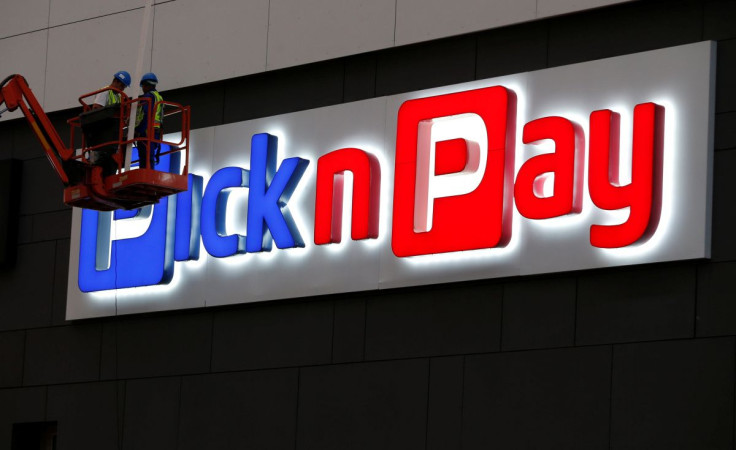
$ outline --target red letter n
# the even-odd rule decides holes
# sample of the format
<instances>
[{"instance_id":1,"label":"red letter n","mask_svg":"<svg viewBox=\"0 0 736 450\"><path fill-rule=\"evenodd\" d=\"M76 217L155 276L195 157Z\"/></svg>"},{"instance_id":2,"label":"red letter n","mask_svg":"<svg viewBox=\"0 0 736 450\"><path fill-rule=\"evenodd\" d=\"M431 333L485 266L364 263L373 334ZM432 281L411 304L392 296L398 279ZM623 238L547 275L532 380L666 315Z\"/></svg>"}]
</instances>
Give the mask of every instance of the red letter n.
<instances>
[{"instance_id":1,"label":"red letter n","mask_svg":"<svg viewBox=\"0 0 736 450\"><path fill-rule=\"evenodd\" d=\"M353 178L352 214L351 233L352 240L359 240L378 237L380 190L380 164L375 156L357 148L343 148L324 155L318 159L315 210L315 228L314 241L316 245L341 242L344 171L351 171Z\"/></svg>"}]
</instances>

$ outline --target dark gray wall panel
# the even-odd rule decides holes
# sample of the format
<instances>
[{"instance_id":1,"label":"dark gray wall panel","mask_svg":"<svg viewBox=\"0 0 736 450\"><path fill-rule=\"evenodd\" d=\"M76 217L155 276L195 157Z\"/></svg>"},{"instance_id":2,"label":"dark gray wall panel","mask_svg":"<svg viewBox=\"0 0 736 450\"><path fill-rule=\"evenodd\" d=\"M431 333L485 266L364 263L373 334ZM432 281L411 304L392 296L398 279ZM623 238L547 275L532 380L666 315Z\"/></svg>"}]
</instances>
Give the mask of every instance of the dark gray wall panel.
<instances>
[{"instance_id":1,"label":"dark gray wall panel","mask_svg":"<svg viewBox=\"0 0 736 450\"><path fill-rule=\"evenodd\" d=\"M124 386L115 382L102 382L54 386L48 387L47 421L58 421L58 450L119 450L119 434L122 423L122 410L124 399Z\"/></svg>"},{"instance_id":2,"label":"dark gray wall panel","mask_svg":"<svg viewBox=\"0 0 736 450\"><path fill-rule=\"evenodd\" d=\"M11 271L0 272L0 330L40 327L49 325L51 319L55 256L56 246L54 241L41 243L24 245L19 247L16 265Z\"/></svg>"},{"instance_id":3,"label":"dark gray wall panel","mask_svg":"<svg viewBox=\"0 0 736 450\"><path fill-rule=\"evenodd\" d=\"M23 166L23 178L21 186L21 214L36 214L61 210L70 208L63 204L63 185L46 157L24 161Z\"/></svg>"},{"instance_id":4,"label":"dark gray wall panel","mask_svg":"<svg viewBox=\"0 0 736 450\"><path fill-rule=\"evenodd\" d=\"M714 157L713 186L712 231L712 245L711 256L714 261L727 261L736 260L736 235L733 231L733 225L736 221L736 210L733 206L733 200L736 196L736 186L733 182L733 174L736 170L736 150L716 152Z\"/></svg>"},{"instance_id":5,"label":"dark gray wall panel","mask_svg":"<svg viewBox=\"0 0 736 450\"><path fill-rule=\"evenodd\" d=\"M191 116L190 125L191 129L204 128L219 125L223 123L225 95L225 82L218 82L192 87L183 88L170 91L162 91L161 93L165 100L182 104L191 107ZM163 123L164 133L180 131L181 127L181 120L179 115L166 118Z\"/></svg>"},{"instance_id":6,"label":"dark gray wall panel","mask_svg":"<svg viewBox=\"0 0 736 450\"><path fill-rule=\"evenodd\" d=\"M0 270L6 270L13 267L16 261L16 247L19 240L19 219L22 164L20 160L6 159L0 161Z\"/></svg>"},{"instance_id":7,"label":"dark gray wall panel","mask_svg":"<svg viewBox=\"0 0 736 450\"><path fill-rule=\"evenodd\" d=\"M344 102L349 102L372 98L376 96L376 67L377 63L375 54L369 54L350 57L345 59Z\"/></svg>"},{"instance_id":8,"label":"dark gray wall panel","mask_svg":"<svg viewBox=\"0 0 736 450\"><path fill-rule=\"evenodd\" d=\"M359 450L363 449L408 450L425 448L428 377L429 365L427 360L400 361L337 365L301 369L299 388L298 434L297 449L341 450L346 449Z\"/></svg>"},{"instance_id":9,"label":"dark gray wall panel","mask_svg":"<svg viewBox=\"0 0 736 450\"><path fill-rule=\"evenodd\" d=\"M104 381L107 380L114 380L118 378L118 374L117 369L118 365L117 360L117 344L118 340L117 336L118 332L117 321L110 321L102 324L102 338L100 354L100 379Z\"/></svg>"},{"instance_id":10,"label":"dark gray wall panel","mask_svg":"<svg viewBox=\"0 0 736 450\"><path fill-rule=\"evenodd\" d=\"M499 351L500 342L502 287L496 284L479 284L451 288L431 286L411 291L402 291L378 295L367 301L366 336L366 359L380 359L425 356L430 356Z\"/></svg>"},{"instance_id":11,"label":"dark gray wall panel","mask_svg":"<svg viewBox=\"0 0 736 450\"><path fill-rule=\"evenodd\" d=\"M736 111L736 39L732 39L718 42L717 51L716 97L716 113Z\"/></svg>"},{"instance_id":12,"label":"dark gray wall panel","mask_svg":"<svg viewBox=\"0 0 736 450\"><path fill-rule=\"evenodd\" d=\"M736 334L736 287L733 282L736 278L736 263L707 264L700 266L698 272L698 289L696 326L697 336L708 336L731 335Z\"/></svg>"},{"instance_id":13,"label":"dark gray wall panel","mask_svg":"<svg viewBox=\"0 0 736 450\"><path fill-rule=\"evenodd\" d=\"M731 149L736 147L736 112L732 112L728 113L716 114L715 125L715 143L714 148L717 150Z\"/></svg>"},{"instance_id":14,"label":"dark gray wall panel","mask_svg":"<svg viewBox=\"0 0 736 450\"><path fill-rule=\"evenodd\" d=\"M335 304L333 332L332 363L351 362L363 361L365 349L365 337L366 303L364 298L346 299L336 299Z\"/></svg>"},{"instance_id":15,"label":"dark gray wall panel","mask_svg":"<svg viewBox=\"0 0 736 450\"><path fill-rule=\"evenodd\" d=\"M25 349L25 337L26 333L23 331L17 331L13 332L0 332L0 388L2 388L22 385L24 353Z\"/></svg>"},{"instance_id":16,"label":"dark gray wall panel","mask_svg":"<svg viewBox=\"0 0 736 450\"><path fill-rule=\"evenodd\" d=\"M297 409L298 369L283 369L277 370L185 377L182 386L178 450L224 449L294 449Z\"/></svg>"},{"instance_id":17,"label":"dark gray wall panel","mask_svg":"<svg viewBox=\"0 0 736 450\"><path fill-rule=\"evenodd\" d=\"M224 122L228 123L336 104L342 102L343 94L344 66L341 60L335 60L269 72L227 82L225 93Z\"/></svg>"},{"instance_id":18,"label":"dark gray wall panel","mask_svg":"<svg viewBox=\"0 0 736 450\"><path fill-rule=\"evenodd\" d=\"M32 242L42 241L61 239L68 239L71 234L72 208L48 213L37 214L33 216Z\"/></svg>"},{"instance_id":19,"label":"dark gray wall panel","mask_svg":"<svg viewBox=\"0 0 736 450\"><path fill-rule=\"evenodd\" d=\"M576 343L580 345L694 337L694 313L696 289L696 268L690 264L677 266L645 266L634 269L630 268L609 272L596 272L580 276L578 287Z\"/></svg>"},{"instance_id":20,"label":"dark gray wall panel","mask_svg":"<svg viewBox=\"0 0 736 450\"><path fill-rule=\"evenodd\" d=\"M177 445L178 424L179 416L179 403L181 387L181 379L177 377L130 381L126 383L125 412L123 443L123 450L152 450L175 449Z\"/></svg>"},{"instance_id":21,"label":"dark gray wall panel","mask_svg":"<svg viewBox=\"0 0 736 450\"><path fill-rule=\"evenodd\" d=\"M376 95L381 96L470 81L475 78L476 40L472 37L458 37L397 48L387 51L379 52L377 58L376 89Z\"/></svg>"},{"instance_id":22,"label":"dark gray wall panel","mask_svg":"<svg viewBox=\"0 0 736 450\"><path fill-rule=\"evenodd\" d=\"M476 78L480 79L547 68L548 40L548 22L535 22L498 29L479 34L477 40L477 57Z\"/></svg>"},{"instance_id":23,"label":"dark gray wall panel","mask_svg":"<svg viewBox=\"0 0 736 450\"><path fill-rule=\"evenodd\" d=\"M549 66L556 66L673 46L698 41L702 39L702 4L698 2L672 0L665 4L654 2L636 2L558 18L550 22Z\"/></svg>"},{"instance_id":24,"label":"dark gray wall panel","mask_svg":"<svg viewBox=\"0 0 736 450\"><path fill-rule=\"evenodd\" d=\"M452 357L434 358L430 360L430 371L428 401L427 436L427 450L452 450L461 448L462 415L463 403L463 373L464 359L461 355Z\"/></svg>"},{"instance_id":25,"label":"dark gray wall panel","mask_svg":"<svg viewBox=\"0 0 736 450\"><path fill-rule=\"evenodd\" d=\"M24 385L32 385L51 384L99 380L101 332L101 324L86 324L80 325L29 330L26 343L26 353L24 371Z\"/></svg>"},{"instance_id":26,"label":"dark gray wall panel","mask_svg":"<svg viewBox=\"0 0 736 450\"><path fill-rule=\"evenodd\" d=\"M734 411L734 338L722 338L623 345L614 347L614 361L612 391L611 448L658 450L662 449L733 449Z\"/></svg>"},{"instance_id":27,"label":"dark gray wall panel","mask_svg":"<svg viewBox=\"0 0 736 450\"><path fill-rule=\"evenodd\" d=\"M280 367L329 363L331 359L332 341L333 303L324 301L309 302L305 301L297 303L282 303L276 302L233 310L224 310L215 314L214 324L212 370L217 371Z\"/></svg>"},{"instance_id":28,"label":"dark gray wall panel","mask_svg":"<svg viewBox=\"0 0 736 450\"><path fill-rule=\"evenodd\" d=\"M68 274L70 250L70 239L56 240L56 256L54 274L54 284L53 299L52 322L53 325L58 325L69 324L65 319L66 311L66 295L68 283ZM72 282L76 283L76 280Z\"/></svg>"},{"instance_id":29,"label":"dark gray wall panel","mask_svg":"<svg viewBox=\"0 0 736 450\"><path fill-rule=\"evenodd\" d=\"M558 278L554 279L536 279L507 283L504 290L503 309L503 325L502 350L529 349L572 346L574 342L575 324L576 282L575 278Z\"/></svg>"},{"instance_id":30,"label":"dark gray wall panel","mask_svg":"<svg viewBox=\"0 0 736 450\"><path fill-rule=\"evenodd\" d=\"M13 158L24 160L38 159L45 156L43 148L37 137L25 119L16 119L12 128L13 134Z\"/></svg>"},{"instance_id":31,"label":"dark gray wall panel","mask_svg":"<svg viewBox=\"0 0 736 450\"><path fill-rule=\"evenodd\" d=\"M611 362L611 347L604 346L582 348L505 353L466 357L463 408L463 449L513 448L534 449L608 449L609 405Z\"/></svg>"},{"instance_id":32,"label":"dark gray wall panel","mask_svg":"<svg viewBox=\"0 0 736 450\"><path fill-rule=\"evenodd\" d=\"M33 219L34 215L19 216L18 231L18 239L17 244L23 244L32 243Z\"/></svg>"},{"instance_id":33,"label":"dark gray wall panel","mask_svg":"<svg viewBox=\"0 0 736 450\"><path fill-rule=\"evenodd\" d=\"M209 372L210 362L212 327L212 314L208 312L194 314L187 314L163 317L147 317L124 320L117 322L117 374L121 378L160 376Z\"/></svg>"},{"instance_id":34,"label":"dark gray wall panel","mask_svg":"<svg viewBox=\"0 0 736 450\"><path fill-rule=\"evenodd\" d=\"M7 121L0 123L0 160L3 160L12 158L13 138L13 133L12 128L18 123L14 121Z\"/></svg>"},{"instance_id":35,"label":"dark gray wall panel","mask_svg":"<svg viewBox=\"0 0 736 450\"><path fill-rule=\"evenodd\" d=\"M736 29L732 26L736 20L736 3L732 0L709 0L705 2L704 11L704 30L703 35L704 39L712 40L736 38Z\"/></svg>"},{"instance_id":36,"label":"dark gray wall panel","mask_svg":"<svg viewBox=\"0 0 736 450\"><path fill-rule=\"evenodd\" d=\"M46 408L46 394L47 388L43 387L36 388L0 389L0 450L10 450L12 429L13 423L39 422L45 420Z\"/></svg>"}]
</instances>

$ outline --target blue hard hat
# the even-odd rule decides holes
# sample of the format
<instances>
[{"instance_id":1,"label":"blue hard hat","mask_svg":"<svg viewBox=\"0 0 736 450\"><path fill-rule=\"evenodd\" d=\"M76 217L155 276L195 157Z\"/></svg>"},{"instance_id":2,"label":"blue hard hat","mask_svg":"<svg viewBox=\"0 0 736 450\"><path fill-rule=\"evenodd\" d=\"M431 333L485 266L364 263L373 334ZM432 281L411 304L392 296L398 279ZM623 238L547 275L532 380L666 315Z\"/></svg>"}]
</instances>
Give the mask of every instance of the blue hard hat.
<instances>
[{"instance_id":1,"label":"blue hard hat","mask_svg":"<svg viewBox=\"0 0 736 450\"><path fill-rule=\"evenodd\" d=\"M126 71L120 71L116 73L115 72L114 78L120 81L127 87L129 87L131 83L131 78L130 74Z\"/></svg>"},{"instance_id":2,"label":"blue hard hat","mask_svg":"<svg viewBox=\"0 0 736 450\"><path fill-rule=\"evenodd\" d=\"M150 72L143 75L140 81L140 83L141 87L144 83L147 83L155 86L158 82L157 76L153 73Z\"/></svg>"}]
</instances>

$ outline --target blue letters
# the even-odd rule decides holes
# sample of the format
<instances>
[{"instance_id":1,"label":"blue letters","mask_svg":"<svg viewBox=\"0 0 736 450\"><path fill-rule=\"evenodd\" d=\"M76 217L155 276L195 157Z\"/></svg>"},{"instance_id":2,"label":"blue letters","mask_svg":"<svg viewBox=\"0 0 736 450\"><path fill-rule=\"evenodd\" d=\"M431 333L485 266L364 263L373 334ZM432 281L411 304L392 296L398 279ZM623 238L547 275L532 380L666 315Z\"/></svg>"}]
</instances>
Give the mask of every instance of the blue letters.
<instances>
[{"instance_id":1,"label":"blue letters","mask_svg":"<svg viewBox=\"0 0 736 450\"><path fill-rule=\"evenodd\" d=\"M283 160L277 170L278 139L274 136L263 133L252 136L250 169L226 167L214 173L203 192L203 177L189 173L189 191L161 199L158 204L132 211L98 212L83 209L82 217L78 282L80 290L87 292L170 283L174 272L174 261L198 260L200 250L200 235L205 248L210 255L221 258L248 252L270 251L272 239L278 248L304 247L304 242L287 206L289 200L309 164L307 160L295 157ZM237 234L227 235L225 226L228 197L232 189L248 188L247 236ZM144 220L151 218L148 230L138 237L117 240L111 234L112 222L130 219ZM179 169L179 152L163 156L156 169L168 171Z\"/></svg>"},{"instance_id":2,"label":"blue letters","mask_svg":"<svg viewBox=\"0 0 736 450\"><path fill-rule=\"evenodd\" d=\"M203 177L189 173L188 178L188 191L177 194L175 233L175 261L199 260L200 244L200 220L203 184Z\"/></svg>"},{"instance_id":3,"label":"blue letters","mask_svg":"<svg viewBox=\"0 0 736 450\"><path fill-rule=\"evenodd\" d=\"M149 208L131 211L100 212L83 209L80 242L79 269L78 284L81 291L86 292L168 283L173 276L174 252L174 219L176 212L176 201L171 197L164 197L154 206L152 214ZM152 215L150 226L141 236L135 238L116 240L110 235L112 220L121 220L144 216L148 213ZM157 169L166 171L179 167L179 153L162 156Z\"/></svg>"},{"instance_id":4,"label":"blue letters","mask_svg":"<svg viewBox=\"0 0 736 450\"><path fill-rule=\"evenodd\" d=\"M214 173L208 184L202 201L201 218L201 228L202 240L207 251L211 255L217 257L226 257L246 252L246 237L238 234L226 235L225 225L227 201L231 188L248 187L249 183L249 171L236 167L225 167Z\"/></svg>"},{"instance_id":5,"label":"blue letters","mask_svg":"<svg viewBox=\"0 0 736 450\"><path fill-rule=\"evenodd\" d=\"M271 249L271 236L279 248L304 247L304 242L287 208L287 203L309 164L307 160L295 157L284 160L276 172L277 137L264 133L253 136L251 144L251 173L248 206L247 241L246 247L248 252L258 252Z\"/></svg>"}]
</instances>

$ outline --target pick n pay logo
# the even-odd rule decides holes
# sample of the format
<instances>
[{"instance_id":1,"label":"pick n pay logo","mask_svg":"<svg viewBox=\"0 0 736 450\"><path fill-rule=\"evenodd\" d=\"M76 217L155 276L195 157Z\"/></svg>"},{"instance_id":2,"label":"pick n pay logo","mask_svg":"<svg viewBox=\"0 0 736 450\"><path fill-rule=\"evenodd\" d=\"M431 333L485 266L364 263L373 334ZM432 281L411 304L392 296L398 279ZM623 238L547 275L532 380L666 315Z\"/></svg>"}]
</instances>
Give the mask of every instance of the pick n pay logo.
<instances>
[{"instance_id":1,"label":"pick n pay logo","mask_svg":"<svg viewBox=\"0 0 736 450\"><path fill-rule=\"evenodd\" d=\"M203 178L190 173L188 191L161 199L157 205L131 211L100 212L83 210L80 242L79 287L83 292L165 284L171 281L174 271L174 261L198 260L200 235L206 249L212 256L225 257L240 253L270 250L272 238L280 248L303 247L304 243L286 205L290 196L308 165L308 161L298 158L288 158L276 171L277 137L263 133L252 136L250 170L233 167L222 168L211 177L206 190L202 193ZM225 235L225 219L227 200L231 188L248 187L248 236ZM113 222L122 221L150 221L140 236L120 238L111 233ZM156 170L174 171L179 169L178 153L162 156Z\"/></svg>"},{"instance_id":2,"label":"pick n pay logo","mask_svg":"<svg viewBox=\"0 0 736 450\"><path fill-rule=\"evenodd\" d=\"M403 102L398 114L395 158L391 246L394 256L401 257L505 247L512 237L512 216L516 210L525 220L540 222L562 216L574 216L582 213L587 165L587 192L594 206L604 211L630 210L624 223L590 223L589 245L600 248L618 248L646 242L657 230L661 210L664 108L651 102L634 107L631 179L626 185L619 182L619 114L606 109L590 113L587 145L581 124L561 116L541 117L522 125L523 144L554 143L554 151L527 158L515 175L516 143L516 93L506 87L496 86ZM265 133L252 135L250 168L227 167L216 170L204 188L202 177L189 174L189 191L162 199L156 206L128 212L101 213L83 210L79 262L79 288L84 292L163 284L172 280L175 262L199 259L200 240L209 255L219 258L271 250L273 244L282 249L307 246L287 204L311 162L294 156L277 163L278 139ZM376 239L379 234L381 167L378 157L355 146L329 151L317 159L313 241L315 245L340 244L344 174L349 171L353 176L351 239ZM248 188L246 235L229 234L225 227L229 193L238 188ZM180 164L176 154L164 157L156 168L166 171L177 171ZM124 222L139 230L137 234L116 235L116 224Z\"/></svg>"}]
</instances>

